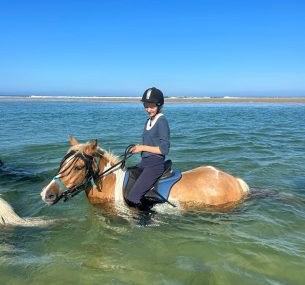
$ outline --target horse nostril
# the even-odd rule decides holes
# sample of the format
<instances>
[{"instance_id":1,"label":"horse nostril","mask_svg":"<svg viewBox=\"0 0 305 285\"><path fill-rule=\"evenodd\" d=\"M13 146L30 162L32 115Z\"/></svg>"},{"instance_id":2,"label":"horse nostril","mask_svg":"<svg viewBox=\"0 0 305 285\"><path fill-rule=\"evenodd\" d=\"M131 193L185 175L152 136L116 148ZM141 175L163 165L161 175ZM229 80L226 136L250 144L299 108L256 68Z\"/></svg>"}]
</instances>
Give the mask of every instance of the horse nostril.
<instances>
[{"instance_id":1,"label":"horse nostril","mask_svg":"<svg viewBox=\"0 0 305 285\"><path fill-rule=\"evenodd\" d=\"M52 201L56 200L57 196L57 194L55 192L51 191L50 191L46 194L45 198L47 199L45 200Z\"/></svg>"}]
</instances>

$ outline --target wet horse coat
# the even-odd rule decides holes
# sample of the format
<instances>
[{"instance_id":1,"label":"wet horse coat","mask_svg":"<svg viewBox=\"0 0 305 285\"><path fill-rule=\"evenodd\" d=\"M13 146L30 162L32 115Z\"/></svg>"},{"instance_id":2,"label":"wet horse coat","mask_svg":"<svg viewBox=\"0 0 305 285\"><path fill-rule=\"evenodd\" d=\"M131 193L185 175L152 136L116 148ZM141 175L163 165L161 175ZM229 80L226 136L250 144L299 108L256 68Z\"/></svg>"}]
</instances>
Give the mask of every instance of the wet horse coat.
<instances>
[{"instance_id":1,"label":"wet horse coat","mask_svg":"<svg viewBox=\"0 0 305 285\"><path fill-rule=\"evenodd\" d=\"M210 207L224 208L235 205L247 197L249 190L248 185L241 179L233 176L221 170L211 166L202 166L182 173L182 177L173 187L169 196L169 201L186 210ZM91 158L91 169L96 169L96 177L97 177L112 166L118 163L119 159L115 156L98 147L96 140L86 144L79 144L73 137L69 137L72 145L68 153L74 152L68 159L62 161L59 172L55 178L61 180L61 186L53 179L41 192L42 200L51 205L56 203L64 192L64 190L73 192L77 185L80 185L88 177L88 163L81 157L87 157ZM107 175L101 178L95 180L92 187L86 189L86 194L91 204L110 204L116 207L121 206L125 204L122 192L125 170L117 166Z\"/></svg>"}]
</instances>

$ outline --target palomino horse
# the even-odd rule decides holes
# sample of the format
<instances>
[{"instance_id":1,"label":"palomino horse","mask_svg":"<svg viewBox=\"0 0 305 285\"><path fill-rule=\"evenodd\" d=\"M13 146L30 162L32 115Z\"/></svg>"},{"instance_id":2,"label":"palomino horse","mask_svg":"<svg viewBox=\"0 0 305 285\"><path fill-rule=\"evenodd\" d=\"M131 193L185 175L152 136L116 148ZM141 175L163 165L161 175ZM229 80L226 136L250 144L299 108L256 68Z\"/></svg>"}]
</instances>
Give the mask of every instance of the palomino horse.
<instances>
[{"instance_id":1,"label":"palomino horse","mask_svg":"<svg viewBox=\"0 0 305 285\"><path fill-rule=\"evenodd\" d=\"M49 205L55 204L62 198L67 199L85 189L88 199L91 204L110 204L116 208L125 204L123 196L123 182L126 169L122 168L118 157L111 154L99 147L96 140L90 142L85 144L79 144L74 137L70 137L71 147L61 162L58 173L46 187L42 190L41 195L43 201ZM176 205L180 208L186 210L211 207L227 208L227 205L235 205L247 197L249 190L248 185L241 179L233 176L211 166L202 166L182 173L181 179L173 186L168 199L171 203ZM107 170L111 170L107 174Z\"/></svg>"}]
</instances>

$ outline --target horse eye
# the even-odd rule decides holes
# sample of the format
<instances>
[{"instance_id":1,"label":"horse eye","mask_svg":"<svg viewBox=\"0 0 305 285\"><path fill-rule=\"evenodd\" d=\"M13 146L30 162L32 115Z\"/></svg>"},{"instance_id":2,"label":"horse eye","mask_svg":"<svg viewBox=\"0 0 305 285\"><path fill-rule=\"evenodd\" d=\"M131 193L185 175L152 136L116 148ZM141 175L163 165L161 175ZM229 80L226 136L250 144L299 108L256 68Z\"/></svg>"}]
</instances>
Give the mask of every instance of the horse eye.
<instances>
[{"instance_id":1,"label":"horse eye","mask_svg":"<svg viewBox=\"0 0 305 285\"><path fill-rule=\"evenodd\" d=\"M83 169L83 166L76 166L75 165L74 170L79 171Z\"/></svg>"}]
</instances>

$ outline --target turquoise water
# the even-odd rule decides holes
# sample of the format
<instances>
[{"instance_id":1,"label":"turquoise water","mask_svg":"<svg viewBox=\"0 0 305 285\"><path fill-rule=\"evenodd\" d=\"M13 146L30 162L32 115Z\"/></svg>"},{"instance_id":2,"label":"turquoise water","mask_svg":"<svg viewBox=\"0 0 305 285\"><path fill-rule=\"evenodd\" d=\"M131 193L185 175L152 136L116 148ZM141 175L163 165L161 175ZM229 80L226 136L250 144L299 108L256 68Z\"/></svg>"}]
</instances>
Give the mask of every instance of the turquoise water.
<instances>
[{"instance_id":1,"label":"turquoise water","mask_svg":"<svg viewBox=\"0 0 305 285\"><path fill-rule=\"evenodd\" d=\"M183 171L202 165L212 165L243 178L254 191L253 197L229 212L195 212L181 213L169 207L149 216L135 212L127 217L116 217L105 209L96 208L88 204L85 195L81 194L67 203L59 203L52 207L45 206L40 198L41 188L47 184L55 173L60 161L69 146L67 134L71 134L81 141L97 138L102 147L119 155L129 143L138 143L146 115L139 103L40 102L17 101L0 102L0 130L1 148L0 159L5 163L0 173L0 193L14 208L18 214L24 217L43 217L58 220L55 224L40 228L0 227L0 284L164 284L168 285L195 284L305 284L305 186L304 170L305 104L230 103L226 104L168 104L164 111L170 123L172 135L172 145L170 157L174 162L175 166ZM139 157L131 157L130 165L135 163Z\"/></svg>"}]
</instances>

